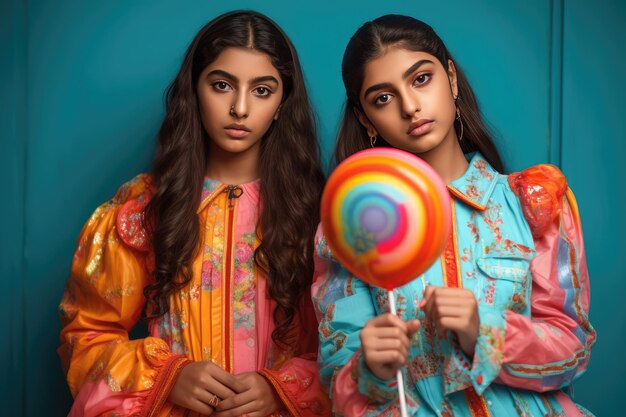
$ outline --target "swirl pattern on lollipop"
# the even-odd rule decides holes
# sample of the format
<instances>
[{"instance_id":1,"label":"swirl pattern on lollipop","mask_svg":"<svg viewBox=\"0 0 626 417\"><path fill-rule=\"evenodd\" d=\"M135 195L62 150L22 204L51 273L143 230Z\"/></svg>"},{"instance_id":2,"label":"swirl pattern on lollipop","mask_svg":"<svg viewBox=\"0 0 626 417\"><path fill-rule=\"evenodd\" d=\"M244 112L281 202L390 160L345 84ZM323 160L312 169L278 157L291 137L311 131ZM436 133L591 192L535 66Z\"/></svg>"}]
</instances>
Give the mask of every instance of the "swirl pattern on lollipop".
<instances>
[{"instance_id":1,"label":"swirl pattern on lollipop","mask_svg":"<svg viewBox=\"0 0 626 417\"><path fill-rule=\"evenodd\" d=\"M445 184L429 165L416 156L400 150L387 148L377 148L358 152L341 163L329 178L323 194L321 205L321 220L326 239L335 256L352 274L373 285L390 290L406 284L427 270L443 250L450 228L450 199Z\"/></svg>"}]
</instances>

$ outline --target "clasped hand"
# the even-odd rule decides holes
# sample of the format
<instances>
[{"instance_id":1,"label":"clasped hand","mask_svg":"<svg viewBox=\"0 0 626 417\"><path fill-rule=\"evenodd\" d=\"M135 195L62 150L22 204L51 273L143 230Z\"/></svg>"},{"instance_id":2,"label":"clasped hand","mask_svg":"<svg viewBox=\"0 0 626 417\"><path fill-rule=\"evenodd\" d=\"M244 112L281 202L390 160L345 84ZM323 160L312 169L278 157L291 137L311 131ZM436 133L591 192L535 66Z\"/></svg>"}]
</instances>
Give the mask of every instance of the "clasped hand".
<instances>
[{"instance_id":1,"label":"clasped hand","mask_svg":"<svg viewBox=\"0 0 626 417\"><path fill-rule=\"evenodd\" d=\"M360 335L365 362L369 369L379 378L385 380L393 378L398 370L405 365L408 357L411 337L420 327L423 323L416 319L406 322L389 313L385 313L372 319L367 322ZM472 359L479 329L478 304L473 292L462 288L448 288L428 286L424 294L424 298L420 301L419 306L425 313L426 320L433 322L442 332L451 331L455 333L463 352Z\"/></svg>"},{"instance_id":2,"label":"clasped hand","mask_svg":"<svg viewBox=\"0 0 626 417\"><path fill-rule=\"evenodd\" d=\"M274 390L266 379L256 372L248 372L237 375L232 375L213 363L207 362L195 362L186 366L181 372L168 398L172 403L207 416L212 415L216 417L235 417L243 415L250 417L264 417L276 411L279 403L275 396ZM213 406L218 400L217 406Z\"/></svg>"}]
</instances>

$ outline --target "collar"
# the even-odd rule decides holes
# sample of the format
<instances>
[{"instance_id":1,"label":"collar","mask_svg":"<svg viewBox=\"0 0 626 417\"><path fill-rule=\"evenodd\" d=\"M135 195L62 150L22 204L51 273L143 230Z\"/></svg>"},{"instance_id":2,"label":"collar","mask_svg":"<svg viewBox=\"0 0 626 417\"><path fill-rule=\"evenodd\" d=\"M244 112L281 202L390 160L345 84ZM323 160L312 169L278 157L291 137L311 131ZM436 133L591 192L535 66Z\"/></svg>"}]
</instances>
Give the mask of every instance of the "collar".
<instances>
[{"instance_id":1,"label":"collar","mask_svg":"<svg viewBox=\"0 0 626 417\"><path fill-rule=\"evenodd\" d=\"M219 194L229 187L229 185L216 180L205 177L203 184L201 202L197 211L200 212L211 201ZM258 200L260 192L260 179L256 179L249 182L236 185L243 189L243 195L255 201Z\"/></svg>"},{"instance_id":2,"label":"collar","mask_svg":"<svg viewBox=\"0 0 626 417\"><path fill-rule=\"evenodd\" d=\"M475 209L482 211L486 210L487 203L496 184L500 175L487 161L478 151L472 155L468 155L470 158L468 167L464 175L447 185L449 192L455 197Z\"/></svg>"}]
</instances>

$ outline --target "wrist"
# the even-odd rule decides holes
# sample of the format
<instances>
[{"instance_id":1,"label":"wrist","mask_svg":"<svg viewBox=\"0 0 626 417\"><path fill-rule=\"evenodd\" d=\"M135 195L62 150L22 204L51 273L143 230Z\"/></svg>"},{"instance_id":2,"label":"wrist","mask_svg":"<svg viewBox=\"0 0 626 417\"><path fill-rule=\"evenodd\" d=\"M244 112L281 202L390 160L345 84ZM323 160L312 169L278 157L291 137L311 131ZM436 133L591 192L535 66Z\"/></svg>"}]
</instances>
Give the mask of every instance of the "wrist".
<instances>
[{"instance_id":1,"label":"wrist","mask_svg":"<svg viewBox=\"0 0 626 417\"><path fill-rule=\"evenodd\" d=\"M470 358L474 356L477 337L473 337L460 333L456 335L462 351Z\"/></svg>"}]
</instances>

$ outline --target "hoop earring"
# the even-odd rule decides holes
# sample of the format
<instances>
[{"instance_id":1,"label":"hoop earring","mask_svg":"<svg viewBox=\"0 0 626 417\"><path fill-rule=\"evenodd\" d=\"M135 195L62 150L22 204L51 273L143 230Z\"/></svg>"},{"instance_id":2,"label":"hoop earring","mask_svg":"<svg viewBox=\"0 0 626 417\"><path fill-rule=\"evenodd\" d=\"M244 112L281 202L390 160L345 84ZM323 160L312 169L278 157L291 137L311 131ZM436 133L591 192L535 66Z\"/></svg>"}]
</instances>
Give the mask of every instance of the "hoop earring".
<instances>
[{"instance_id":1,"label":"hoop earring","mask_svg":"<svg viewBox=\"0 0 626 417\"><path fill-rule=\"evenodd\" d=\"M463 137L464 129L463 120L462 122L461 112L459 108L457 106L456 110L456 114L457 114L456 120L458 120L460 125L460 135L458 139L459 142L461 142Z\"/></svg>"},{"instance_id":2,"label":"hoop earring","mask_svg":"<svg viewBox=\"0 0 626 417\"><path fill-rule=\"evenodd\" d=\"M370 144L372 148L374 148L376 143L377 137L377 135L375 135L370 137Z\"/></svg>"}]
</instances>

